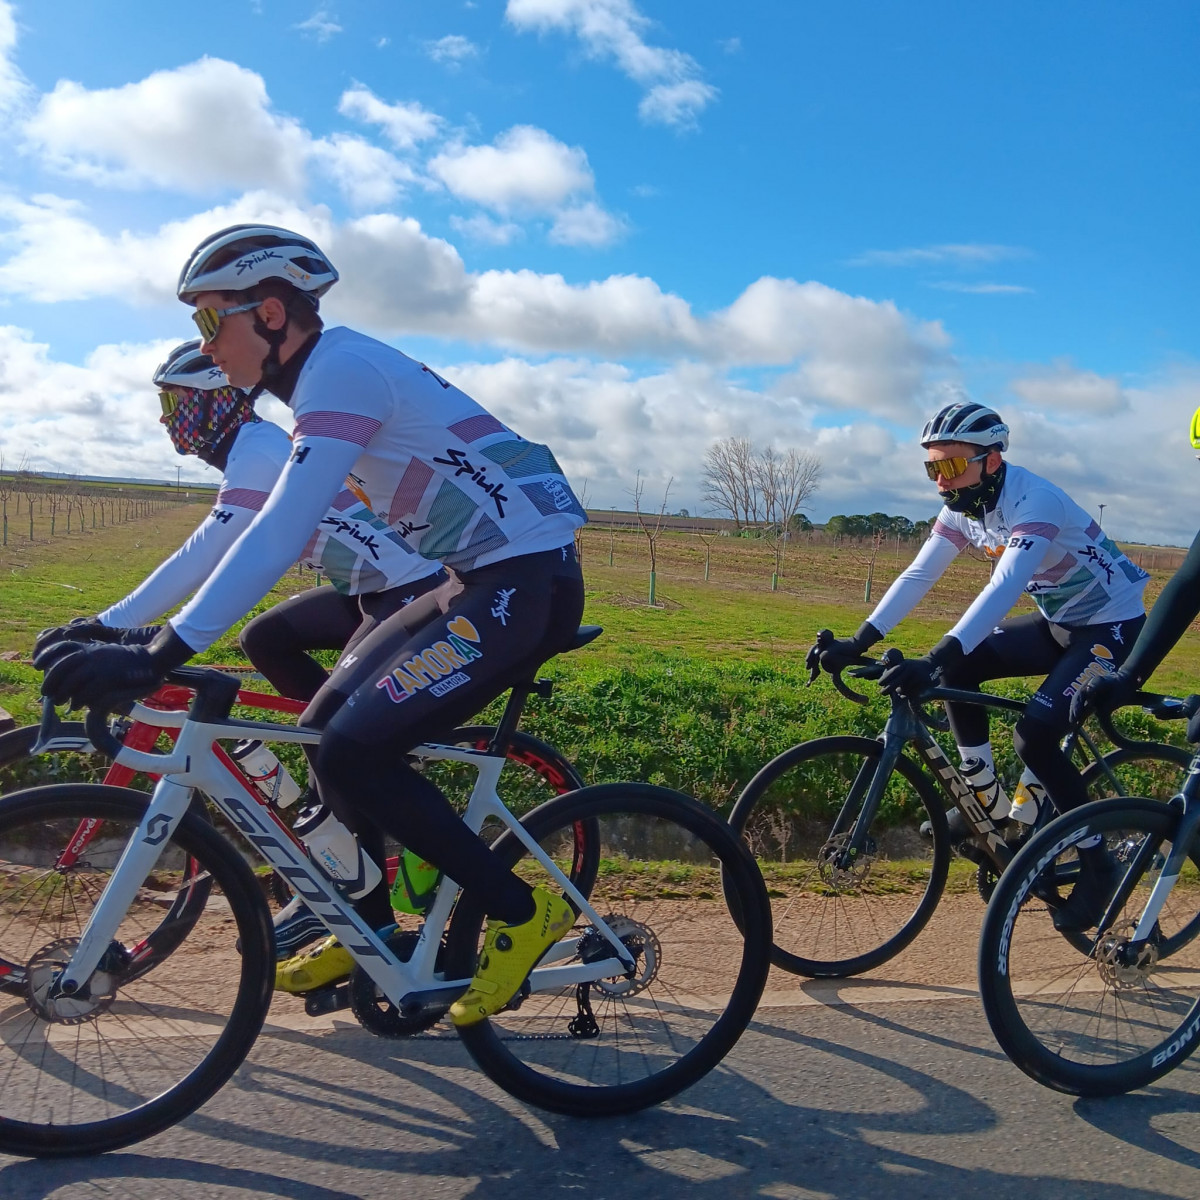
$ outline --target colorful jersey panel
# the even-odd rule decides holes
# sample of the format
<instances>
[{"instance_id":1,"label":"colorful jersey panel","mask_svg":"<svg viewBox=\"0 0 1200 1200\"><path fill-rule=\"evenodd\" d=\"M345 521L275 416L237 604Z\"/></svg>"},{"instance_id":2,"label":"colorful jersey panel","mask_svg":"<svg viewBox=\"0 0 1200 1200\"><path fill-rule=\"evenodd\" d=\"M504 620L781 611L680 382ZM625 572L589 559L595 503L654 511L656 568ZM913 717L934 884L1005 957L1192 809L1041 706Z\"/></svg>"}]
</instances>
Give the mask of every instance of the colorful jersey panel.
<instances>
[{"instance_id":1,"label":"colorful jersey panel","mask_svg":"<svg viewBox=\"0 0 1200 1200\"><path fill-rule=\"evenodd\" d=\"M567 544L586 516L549 448L521 438L448 381L395 349L345 328L325 332L300 374L292 404L297 423L297 445L307 436L347 440L363 448L352 472L353 482L373 508L422 555L462 571L519 555L534 553Z\"/></svg>"}]
</instances>

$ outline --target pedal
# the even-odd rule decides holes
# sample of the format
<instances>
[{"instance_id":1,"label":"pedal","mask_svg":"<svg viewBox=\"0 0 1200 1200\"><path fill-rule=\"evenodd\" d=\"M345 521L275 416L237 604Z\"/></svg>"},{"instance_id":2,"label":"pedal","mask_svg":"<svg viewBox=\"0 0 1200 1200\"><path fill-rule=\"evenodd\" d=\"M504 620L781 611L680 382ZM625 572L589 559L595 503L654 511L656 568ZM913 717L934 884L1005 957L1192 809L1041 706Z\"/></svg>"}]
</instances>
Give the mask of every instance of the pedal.
<instances>
[{"instance_id":1,"label":"pedal","mask_svg":"<svg viewBox=\"0 0 1200 1200\"><path fill-rule=\"evenodd\" d=\"M312 1018L350 1008L350 988L347 982L329 984L304 994L305 1013Z\"/></svg>"}]
</instances>

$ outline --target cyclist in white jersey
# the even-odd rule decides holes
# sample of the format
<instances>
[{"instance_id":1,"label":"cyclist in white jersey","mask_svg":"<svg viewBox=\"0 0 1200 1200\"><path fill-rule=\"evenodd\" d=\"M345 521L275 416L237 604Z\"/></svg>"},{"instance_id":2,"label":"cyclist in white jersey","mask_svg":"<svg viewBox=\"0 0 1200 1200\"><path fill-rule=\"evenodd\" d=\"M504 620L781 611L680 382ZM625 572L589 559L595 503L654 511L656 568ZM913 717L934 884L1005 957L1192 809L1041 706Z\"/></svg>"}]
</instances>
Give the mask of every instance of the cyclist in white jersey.
<instances>
[{"instance_id":1,"label":"cyclist in white jersey","mask_svg":"<svg viewBox=\"0 0 1200 1200\"><path fill-rule=\"evenodd\" d=\"M478 894L491 919L475 981L450 1010L455 1023L474 1023L506 1005L534 965L575 918L563 897L526 885L462 824L447 799L407 762L407 750L450 729L572 641L583 611L583 588L572 535L587 518L548 448L520 438L457 388L397 350L347 329L323 330L317 303L338 275L317 245L300 235L270 226L234 226L201 242L182 271L177 294L194 309L203 344L234 385L269 389L292 408L296 421L292 456L260 512L198 593L147 647L85 645L50 662L43 687L48 696L77 704L151 690L168 671L208 646L259 601L298 554L350 472L377 512L424 556L452 566L457 578L384 621L338 664L302 719L323 732L315 768L321 796L379 861L383 830ZM276 984L296 992L326 985L350 971L353 958L332 938L279 969ZM357 902L364 918L382 927L392 920L385 883Z\"/></svg>"},{"instance_id":2,"label":"cyclist in white jersey","mask_svg":"<svg viewBox=\"0 0 1200 1200\"><path fill-rule=\"evenodd\" d=\"M35 652L53 641L67 640L146 644L160 631L150 624L180 604L203 584L264 504L292 451L291 439L280 427L257 416L244 391L233 387L195 340L177 346L156 370L152 381L160 389L161 421L179 455L194 455L223 473L214 507L189 539L130 593L97 615L41 632ZM342 489L309 541L299 560L334 579L332 586L309 590L294 599L321 618L310 620L306 639L292 646L293 657L302 657L314 682L306 695L280 688L281 694L309 700L328 674L304 652L317 649L342 650L403 604L446 581L445 571L416 553L348 488ZM250 641L249 659L273 684L288 683L272 654Z\"/></svg>"},{"instance_id":3,"label":"cyclist in white jersey","mask_svg":"<svg viewBox=\"0 0 1200 1200\"><path fill-rule=\"evenodd\" d=\"M1046 675L1014 729L1014 749L1062 812L1087 801L1086 788L1060 743L1069 727L1071 698L1094 674L1114 672L1129 652L1145 620L1142 594L1149 575L1125 557L1084 510L1054 484L1003 459L1010 431L993 409L970 402L947 405L925 425L920 441L928 453L927 474L936 482L944 503L930 536L910 566L898 577L854 636L836 641L819 656L827 670L846 666L892 630L914 607L962 550L973 544L997 560L990 579L963 616L927 655L908 659L884 673L882 690L917 697L937 678L943 686L976 690L982 681L1013 676ZM1078 887L1054 919L1059 929L1088 928L1111 866L1099 848L1084 858L1086 887ZM978 705L947 705L952 730L964 763L977 758L994 770L986 710ZM1033 598L1038 611L1013 618L1006 616L1024 590ZM958 838L970 833L961 818L951 826Z\"/></svg>"}]
</instances>

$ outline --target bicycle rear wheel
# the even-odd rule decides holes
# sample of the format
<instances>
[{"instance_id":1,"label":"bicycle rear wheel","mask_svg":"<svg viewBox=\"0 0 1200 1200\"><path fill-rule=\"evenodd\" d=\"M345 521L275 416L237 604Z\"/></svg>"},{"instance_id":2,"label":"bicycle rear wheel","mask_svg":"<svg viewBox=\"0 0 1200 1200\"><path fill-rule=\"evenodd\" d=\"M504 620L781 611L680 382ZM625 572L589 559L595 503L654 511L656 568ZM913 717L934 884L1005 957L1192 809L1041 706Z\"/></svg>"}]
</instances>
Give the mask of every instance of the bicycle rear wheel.
<instances>
[{"instance_id":1,"label":"bicycle rear wheel","mask_svg":"<svg viewBox=\"0 0 1200 1200\"><path fill-rule=\"evenodd\" d=\"M758 857L772 897L774 935L771 962L790 973L819 977L846 977L874 968L900 953L928 923L945 886L951 852L942 803L926 775L903 755L897 761L863 852L851 865L840 862L839 855L848 842L883 753L881 741L849 736L822 738L793 747L763 767L742 792L730 816L730 825ZM918 825L929 822L930 836L919 835Z\"/></svg>"},{"instance_id":2,"label":"bicycle rear wheel","mask_svg":"<svg viewBox=\"0 0 1200 1200\"><path fill-rule=\"evenodd\" d=\"M749 854L714 813L682 794L644 784L612 784L587 788L549 802L526 816L521 823L565 872L570 868L580 822L597 832L601 868L589 899L637 959L634 974L536 992L485 1022L458 1030L465 1045L483 1071L510 1094L539 1107L576 1116L623 1114L660 1102L696 1082L723 1058L750 1022L769 970L770 910L761 876ZM455 910L447 941L447 974L457 979L473 974L485 925L485 914L467 892ZM609 955L601 936L584 919L546 956L557 968ZM505 833L493 846L530 883L549 879L512 833ZM722 899L722 873L743 916L744 937Z\"/></svg>"},{"instance_id":3,"label":"bicycle rear wheel","mask_svg":"<svg viewBox=\"0 0 1200 1200\"><path fill-rule=\"evenodd\" d=\"M185 1117L218 1090L244 1059L265 1020L274 982L267 906L247 864L215 830L191 811L182 819L120 925L116 938L83 993L54 997L53 982L69 958L118 859L145 814L146 796L119 788L87 784L51 786L15 793L0 801L0 940L22 962L22 983L0 995L0 1151L45 1157L97 1153L148 1137ZM173 950L170 971L136 972L137 951L186 883L183 875L189 858L200 864L210 885L209 902ZM57 868L60 847L85 820L103 821L103 832L69 871ZM233 947L238 937L244 951L239 958Z\"/></svg>"},{"instance_id":4,"label":"bicycle rear wheel","mask_svg":"<svg viewBox=\"0 0 1200 1200\"><path fill-rule=\"evenodd\" d=\"M979 954L980 985L985 1011L997 1041L1018 1067L1045 1085L1071 1094L1093 1096L1118 1094L1149 1084L1184 1059L1194 1048L1200 1010L1200 943L1179 939L1200 908L1200 852L1193 850L1167 900L1151 938L1142 946L1129 947L1133 932L1169 851L1181 815L1156 799L1124 798L1091 803L1056 819L1025 846L999 880L983 924ZM1078 873L1077 843L1097 836L1103 838L1123 874L1132 870L1144 847L1148 854L1129 897L1107 930L1080 940L1084 935L1059 933L1052 927L1052 909L1067 896ZM1173 941L1176 949L1168 956L1162 948Z\"/></svg>"},{"instance_id":5,"label":"bicycle rear wheel","mask_svg":"<svg viewBox=\"0 0 1200 1200\"><path fill-rule=\"evenodd\" d=\"M1108 799L1117 796L1136 796L1168 800L1179 791L1193 755L1189 750L1164 743L1139 745L1131 748L1119 748L1088 764L1081 772L1090 800Z\"/></svg>"}]
</instances>

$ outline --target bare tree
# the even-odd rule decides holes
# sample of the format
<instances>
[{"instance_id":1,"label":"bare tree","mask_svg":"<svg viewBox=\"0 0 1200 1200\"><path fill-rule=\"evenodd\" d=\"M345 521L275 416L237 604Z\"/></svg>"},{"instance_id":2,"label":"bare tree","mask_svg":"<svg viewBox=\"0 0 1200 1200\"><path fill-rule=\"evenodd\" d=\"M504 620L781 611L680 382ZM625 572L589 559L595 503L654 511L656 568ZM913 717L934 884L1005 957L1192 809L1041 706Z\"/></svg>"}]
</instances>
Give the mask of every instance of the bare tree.
<instances>
[{"instance_id":1,"label":"bare tree","mask_svg":"<svg viewBox=\"0 0 1200 1200\"><path fill-rule=\"evenodd\" d=\"M764 536L772 548L774 559L772 590L776 590L791 521L800 508L818 489L822 470L822 462L816 454L789 449L782 455L769 446L752 457L753 483L761 499L764 524Z\"/></svg>"},{"instance_id":2,"label":"bare tree","mask_svg":"<svg viewBox=\"0 0 1200 1200\"><path fill-rule=\"evenodd\" d=\"M718 512L728 512L732 517L738 530L758 522L760 497L755 483L753 466L755 455L750 438L731 438L715 442L705 454L702 478L704 487L703 496Z\"/></svg>"},{"instance_id":3,"label":"bare tree","mask_svg":"<svg viewBox=\"0 0 1200 1200\"><path fill-rule=\"evenodd\" d=\"M693 531L705 547L704 581L709 582L712 545L719 532L711 526L703 526L698 523L693 526Z\"/></svg>"},{"instance_id":4,"label":"bare tree","mask_svg":"<svg viewBox=\"0 0 1200 1200\"><path fill-rule=\"evenodd\" d=\"M639 526L648 540L650 555L650 569L649 606L656 606L655 590L656 586L656 543L664 522L669 494L673 481L673 477L669 478L664 490L662 500L656 516L648 516L642 512L641 506L645 485L638 470L634 487L631 494L634 500L634 510Z\"/></svg>"}]
</instances>

